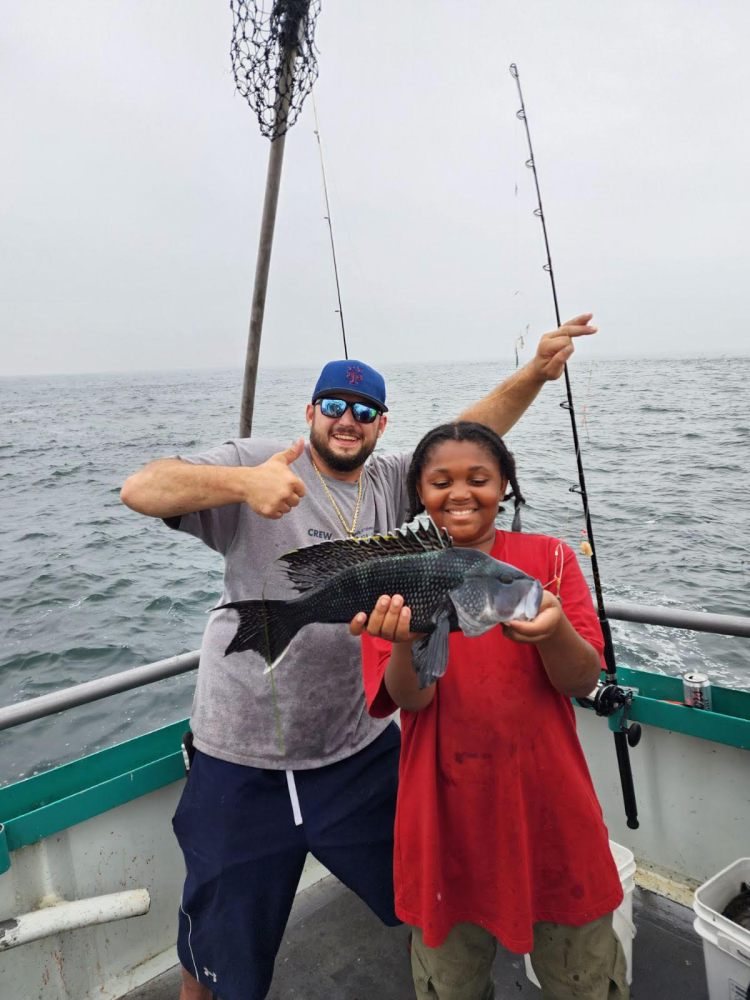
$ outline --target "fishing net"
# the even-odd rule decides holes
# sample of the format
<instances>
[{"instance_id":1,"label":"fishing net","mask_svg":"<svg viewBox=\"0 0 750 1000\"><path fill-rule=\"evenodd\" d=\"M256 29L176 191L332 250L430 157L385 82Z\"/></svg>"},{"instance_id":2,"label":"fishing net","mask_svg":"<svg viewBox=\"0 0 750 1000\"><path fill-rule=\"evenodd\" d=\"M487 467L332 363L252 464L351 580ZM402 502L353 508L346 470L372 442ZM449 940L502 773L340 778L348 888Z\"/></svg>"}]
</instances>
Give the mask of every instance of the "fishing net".
<instances>
[{"instance_id":1,"label":"fishing net","mask_svg":"<svg viewBox=\"0 0 750 1000\"><path fill-rule=\"evenodd\" d=\"M231 51L233 71L237 89L255 112L262 134L271 139L281 137L294 124L318 75L314 34L317 17L320 11L321 0L229 0L233 18Z\"/></svg>"}]
</instances>

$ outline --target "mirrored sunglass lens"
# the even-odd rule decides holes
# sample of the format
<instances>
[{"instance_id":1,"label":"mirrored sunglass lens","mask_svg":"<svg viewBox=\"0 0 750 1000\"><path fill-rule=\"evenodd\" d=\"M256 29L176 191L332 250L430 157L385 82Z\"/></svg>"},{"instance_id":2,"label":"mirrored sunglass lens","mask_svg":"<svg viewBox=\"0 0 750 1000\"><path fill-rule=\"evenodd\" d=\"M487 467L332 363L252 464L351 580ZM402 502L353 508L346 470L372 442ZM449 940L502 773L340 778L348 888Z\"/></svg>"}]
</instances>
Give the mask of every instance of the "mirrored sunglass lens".
<instances>
[{"instance_id":1,"label":"mirrored sunglass lens","mask_svg":"<svg viewBox=\"0 0 750 1000\"><path fill-rule=\"evenodd\" d=\"M352 412L356 421L363 423L371 423L376 419L378 412L375 408L361 403L352 403Z\"/></svg>"},{"instance_id":2,"label":"mirrored sunglass lens","mask_svg":"<svg viewBox=\"0 0 750 1000\"><path fill-rule=\"evenodd\" d=\"M347 404L344 400L332 399L321 399L320 402L321 411L325 416L337 418L342 416L346 410Z\"/></svg>"}]
</instances>

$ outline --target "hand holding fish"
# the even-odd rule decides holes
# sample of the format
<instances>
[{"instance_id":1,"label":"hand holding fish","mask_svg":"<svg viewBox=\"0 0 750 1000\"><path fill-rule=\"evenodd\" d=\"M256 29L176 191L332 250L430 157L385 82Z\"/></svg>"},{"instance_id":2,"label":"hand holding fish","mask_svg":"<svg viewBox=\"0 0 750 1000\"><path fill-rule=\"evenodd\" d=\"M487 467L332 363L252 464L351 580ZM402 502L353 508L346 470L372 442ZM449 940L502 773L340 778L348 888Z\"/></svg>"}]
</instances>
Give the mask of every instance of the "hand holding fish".
<instances>
[{"instance_id":1,"label":"hand holding fish","mask_svg":"<svg viewBox=\"0 0 750 1000\"><path fill-rule=\"evenodd\" d=\"M554 380L560 377L568 360L574 351L573 338L595 334L597 330L596 326L590 324L593 314L587 313L575 317L562 324L557 330L544 334L541 338L537 347L536 355L531 364L541 378L545 380Z\"/></svg>"},{"instance_id":2,"label":"hand holding fish","mask_svg":"<svg viewBox=\"0 0 750 1000\"><path fill-rule=\"evenodd\" d=\"M504 635L516 642L534 644L550 681L559 692L568 697L583 697L595 687L601 668L599 654L593 646L576 632L564 612L560 601L548 591L544 591L537 616L527 621L513 619L501 625Z\"/></svg>"},{"instance_id":3,"label":"hand holding fish","mask_svg":"<svg viewBox=\"0 0 750 1000\"><path fill-rule=\"evenodd\" d=\"M383 679L389 695L400 708L412 711L418 711L426 707L434 697L436 676L421 676L413 656L413 642L424 638L424 633L415 633L411 631L412 612L401 594L380 595L369 617L363 612L356 615L350 624L350 633L359 637L365 630L369 635L393 642L393 646Z\"/></svg>"},{"instance_id":4,"label":"hand holding fish","mask_svg":"<svg viewBox=\"0 0 750 1000\"><path fill-rule=\"evenodd\" d=\"M253 468L253 477L248 481L246 501L255 512L269 519L279 519L299 504L300 500L305 494L305 487L301 479L295 475L290 466L302 453L305 445L301 438L284 451L274 454L265 462Z\"/></svg>"},{"instance_id":5,"label":"hand holding fish","mask_svg":"<svg viewBox=\"0 0 750 1000\"><path fill-rule=\"evenodd\" d=\"M529 643L536 644L552 637L559 626L563 617L562 607L558 599L546 589L543 594L538 614L530 621L511 620L501 625L503 633L506 637L520 643Z\"/></svg>"},{"instance_id":6,"label":"hand holding fish","mask_svg":"<svg viewBox=\"0 0 750 1000\"><path fill-rule=\"evenodd\" d=\"M422 637L423 633L412 632L410 628L411 622L411 609L404 603L404 599L399 593L392 596L386 595L381 595L369 616L363 612L358 613L352 620L349 626L350 633L355 636L360 636L366 631L372 636L382 638L395 643L410 642Z\"/></svg>"}]
</instances>

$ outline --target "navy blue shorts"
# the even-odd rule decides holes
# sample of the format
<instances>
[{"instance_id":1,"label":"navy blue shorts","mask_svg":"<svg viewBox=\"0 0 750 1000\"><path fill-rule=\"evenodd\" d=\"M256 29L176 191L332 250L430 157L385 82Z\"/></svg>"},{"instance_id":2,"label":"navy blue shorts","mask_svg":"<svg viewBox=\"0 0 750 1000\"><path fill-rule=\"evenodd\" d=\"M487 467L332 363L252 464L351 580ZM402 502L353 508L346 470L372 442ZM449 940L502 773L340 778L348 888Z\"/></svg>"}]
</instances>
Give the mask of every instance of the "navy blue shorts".
<instances>
[{"instance_id":1,"label":"navy blue shorts","mask_svg":"<svg viewBox=\"0 0 750 1000\"><path fill-rule=\"evenodd\" d=\"M182 966L223 1000L263 1000L269 990L275 961L308 851L341 881L358 894L387 925L397 926L393 897L393 835L400 741L399 727L392 723L376 740L350 758L319 768L293 772L299 808L296 815L286 771L258 769L230 763L196 752L172 825L185 858L187 874L179 915L178 953Z\"/></svg>"}]
</instances>

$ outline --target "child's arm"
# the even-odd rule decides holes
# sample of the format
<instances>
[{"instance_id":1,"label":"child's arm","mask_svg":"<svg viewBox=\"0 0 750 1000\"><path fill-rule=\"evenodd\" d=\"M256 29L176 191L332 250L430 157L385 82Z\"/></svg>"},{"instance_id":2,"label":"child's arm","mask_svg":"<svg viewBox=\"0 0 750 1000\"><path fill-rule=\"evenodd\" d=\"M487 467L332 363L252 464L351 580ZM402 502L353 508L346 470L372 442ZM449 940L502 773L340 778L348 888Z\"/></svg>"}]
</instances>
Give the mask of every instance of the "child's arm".
<instances>
[{"instance_id":1,"label":"child's arm","mask_svg":"<svg viewBox=\"0 0 750 1000\"><path fill-rule=\"evenodd\" d=\"M384 595L379 598L369 617L363 612L356 615L350 624L350 632L359 637L365 630L371 635L385 639L393 643L392 651L383 679L387 692L398 707L410 711L418 711L430 704L434 697L435 683L420 690L412 658L412 642L421 636L410 631L411 609L404 604L402 595Z\"/></svg>"},{"instance_id":2,"label":"child's arm","mask_svg":"<svg viewBox=\"0 0 750 1000\"><path fill-rule=\"evenodd\" d=\"M539 341L535 357L522 368L515 372L486 396L461 413L458 420L474 421L487 425L499 434L504 435L510 430L532 403L546 381L560 378L565 364L574 351L573 338L594 334L598 329L590 323L593 314L587 313L573 318L560 326L557 330L545 334Z\"/></svg>"},{"instance_id":3,"label":"child's arm","mask_svg":"<svg viewBox=\"0 0 750 1000\"><path fill-rule=\"evenodd\" d=\"M595 648L578 634L564 613L557 598L545 590L538 615L531 621L512 621L502 626L505 636L515 641L535 644L551 683L560 693L569 697L584 697L590 694L597 683L601 669L599 655Z\"/></svg>"}]
</instances>

